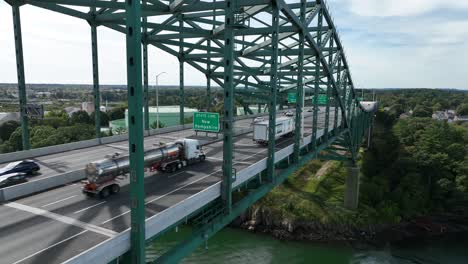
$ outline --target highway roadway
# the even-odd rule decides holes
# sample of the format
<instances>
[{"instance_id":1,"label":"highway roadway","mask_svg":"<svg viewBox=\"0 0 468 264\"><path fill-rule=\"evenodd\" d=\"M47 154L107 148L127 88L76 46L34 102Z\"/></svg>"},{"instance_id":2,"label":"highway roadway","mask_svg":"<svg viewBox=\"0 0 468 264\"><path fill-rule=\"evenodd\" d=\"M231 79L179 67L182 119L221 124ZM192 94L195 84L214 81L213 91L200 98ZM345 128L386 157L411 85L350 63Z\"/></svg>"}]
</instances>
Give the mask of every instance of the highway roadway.
<instances>
[{"instance_id":1,"label":"highway roadway","mask_svg":"<svg viewBox=\"0 0 468 264\"><path fill-rule=\"evenodd\" d=\"M129 228L130 223L129 190L128 182L124 182L120 194L111 196L105 199L88 198L82 194L79 183L74 183L0 205L0 256L0 263L60 263ZM222 142L217 141L203 147L208 157L205 162L193 165L173 174L161 173L146 176L145 181L146 209L146 217L150 217L178 202L220 181L222 161ZM266 157L267 148L253 144L252 139L252 133L240 135L235 138L234 165L238 171L251 165ZM101 158L110 152L114 152L118 149L126 153L126 141L112 146L100 146L54 155L47 159L62 163L72 155L76 160L70 160L68 166L76 166L72 163L79 162L83 165L91 160ZM157 136L153 139L146 139L146 145L150 146L156 141L168 142L172 140L172 133ZM312 122L311 113L306 113L305 124L305 134L311 134ZM292 143L293 138L283 138L278 141L276 148L278 150ZM236 125L249 127L251 120L237 121ZM323 127L324 121L324 111L320 111L319 127ZM194 133L188 130L176 136L187 136ZM330 126L334 123L331 115Z\"/></svg>"}]
</instances>

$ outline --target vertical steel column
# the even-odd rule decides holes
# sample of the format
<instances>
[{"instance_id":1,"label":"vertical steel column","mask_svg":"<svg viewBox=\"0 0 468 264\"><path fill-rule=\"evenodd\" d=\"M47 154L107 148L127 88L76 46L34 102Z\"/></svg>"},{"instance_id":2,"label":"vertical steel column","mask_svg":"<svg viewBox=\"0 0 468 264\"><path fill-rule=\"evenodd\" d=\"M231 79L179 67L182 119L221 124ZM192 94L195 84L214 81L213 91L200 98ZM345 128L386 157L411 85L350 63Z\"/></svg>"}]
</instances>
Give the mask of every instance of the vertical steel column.
<instances>
[{"instance_id":1,"label":"vertical steel column","mask_svg":"<svg viewBox=\"0 0 468 264\"><path fill-rule=\"evenodd\" d=\"M22 138L22 147L24 151L30 149L29 126L28 122L27 103L26 86L25 81L24 64L23 51L22 40L21 23L19 6L15 4L12 6L13 20L15 40L16 59L17 65L18 90L19 94L20 116L21 120Z\"/></svg>"},{"instance_id":2,"label":"vertical steel column","mask_svg":"<svg viewBox=\"0 0 468 264\"><path fill-rule=\"evenodd\" d=\"M341 79L342 63L342 59L340 58L338 62L337 81L337 91L334 97L334 105L335 109L334 118L334 126L335 136L336 136L338 124L339 110L339 101L341 90L340 92L341 86Z\"/></svg>"},{"instance_id":3,"label":"vertical steel column","mask_svg":"<svg viewBox=\"0 0 468 264\"><path fill-rule=\"evenodd\" d=\"M179 45L179 69L180 97L180 125L184 124L184 107L185 103L184 88L184 61L183 54L184 48L183 50L183 45ZM181 14L179 17L179 24L180 30L179 32L183 33L183 19ZM180 37L179 39L180 43L182 43L184 38Z\"/></svg>"},{"instance_id":4,"label":"vertical steel column","mask_svg":"<svg viewBox=\"0 0 468 264\"><path fill-rule=\"evenodd\" d=\"M234 80L233 76L234 70L234 29L234 13L235 11L234 0L226 0L225 15L224 47L224 58L223 62L224 66L224 97L223 120L223 171L222 190L221 188L223 202L224 202L226 213L230 213L232 209L232 195L231 191L232 185L232 170L233 168L232 163L234 147L233 149L233 128L234 86Z\"/></svg>"},{"instance_id":5,"label":"vertical steel column","mask_svg":"<svg viewBox=\"0 0 468 264\"><path fill-rule=\"evenodd\" d=\"M97 28L94 19L90 23L91 31L92 53L92 59L93 81L93 89L94 101L95 123L96 136L99 140L101 133L100 110L100 95L99 74L98 53L97 32ZM96 7L91 7L91 12L94 16L96 11Z\"/></svg>"},{"instance_id":6,"label":"vertical steel column","mask_svg":"<svg viewBox=\"0 0 468 264\"><path fill-rule=\"evenodd\" d=\"M145 215L144 192L144 146L143 141L142 88L142 72L141 43L141 2L133 0L126 0L126 36L127 58L127 77L128 99L129 133L130 174L131 225L131 263L138 264L145 263Z\"/></svg>"},{"instance_id":7,"label":"vertical steel column","mask_svg":"<svg viewBox=\"0 0 468 264\"><path fill-rule=\"evenodd\" d=\"M315 86L314 93L313 110L314 108L313 115L313 124L312 139L311 144L315 151L317 144L317 137L318 115L318 100L320 85L321 76L320 73L321 66L320 59L320 54L317 54L315 61L316 62L315 69ZM317 39L316 41L319 48L321 53L322 45L322 32L323 16L323 12L321 7L318 14L318 24ZM330 76L333 73L329 73Z\"/></svg>"},{"instance_id":8,"label":"vertical steel column","mask_svg":"<svg viewBox=\"0 0 468 264\"><path fill-rule=\"evenodd\" d=\"M206 77L207 81L207 106L206 111L209 112L211 107L211 81L210 77L211 73L211 59L210 55L211 51L211 40L207 40L208 49L207 54L208 54L207 71Z\"/></svg>"},{"instance_id":9,"label":"vertical steel column","mask_svg":"<svg viewBox=\"0 0 468 264\"><path fill-rule=\"evenodd\" d=\"M143 90L144 112L144 126L145 130L149 130L150 128L149 111L149 88L148 57L148 52L147 35L148 31L147 24L147 18L146 16L142 18L143 24L143 81ZM148 0L142 0L143 5L146 5L147 1ZM159 123L158 125L157 129L158 127L159 129Z\"/></svg>"},{"instance_id":10,"label":"vertical steel column","mask_svg":"<svg viewBox=\"0 0 468 264\"><path fill-rule=\"evenodd\" d=\"M325 122L325 131L324 136L325 134L325 140L329 141L328 140L329 136L329 129L330 109L330 96L332 88L331 87L331 81L333 77L334 73L333 56L333 52L332 52L334 45L334 34L333 32L330 38L330 50L331 50L328 57L328 61L330 72L330 74L327 79L327 86L326 95L327 101L326 101ZM339 57L339 54L335 55Z\"/></svg>"},{"instance_id":11,"label":"vertical steel column","mask_svg":"<svg viewBox=\"0 0 468 264\"><path fill-rule=\"evenodd\" d=\"M294 162L298 162L300 155L300 149L302 141L302 123L303 101L304 95L303 93L304 89L303 85L304 74L303 65L305 36L306 32L299 28L299 43L298 66L297 84L296 105L295 125L294 142L294 147L293 158ZM301 0L300 17L302 24L305 24L306 16L305 18L306 8L306 0ZM308 25L304 25L304 29L308 27Z\"/></svg>"},{"instance_id":12,"label":"vertical steel column","mask_svg":"<svg viewBox=\"0 0 468 264\"><path fill-rule=\"evenodd\" d=\"M272 52L270 64L271 64L270 77L270 94L269 115L268 138L268 149L267 172L267 178L269 182L275 182L275 150L276 120L276 106L277 96L278 74L278 45L279 17L279 10L276 2L274 0L272 3L272 19L271 46Z\"/></svg>"}]
</instances>

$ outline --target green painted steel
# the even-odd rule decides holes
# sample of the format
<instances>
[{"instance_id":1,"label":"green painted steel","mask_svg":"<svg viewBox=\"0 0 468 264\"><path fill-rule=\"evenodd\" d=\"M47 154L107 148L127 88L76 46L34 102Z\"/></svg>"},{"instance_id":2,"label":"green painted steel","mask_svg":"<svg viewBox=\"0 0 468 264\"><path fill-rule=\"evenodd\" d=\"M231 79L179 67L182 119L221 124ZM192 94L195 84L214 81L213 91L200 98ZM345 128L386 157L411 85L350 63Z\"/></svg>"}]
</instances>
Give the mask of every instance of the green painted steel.
<instances>
[{"instance_id":1,"label":"green painted steel","mask_svg":"<svg viewBox=\"0 0 468 264\"><path fill-rule=\"evenodd\" d=\"M270 59L270 63L271 67L270 72L270 93L269 114L268 137L267 169L267 180L272 183L276 181L275 172L275 166L276 126L276 112L277 100L278 78L278 40L279 18L279 10L277 5L274 2L272 6L271 37L272 41L271 42L272 55Z\"/></svg>"},{"instance_id":2,"label":"green painted steel","mask_svg":"<svg viewBox=\"0 0 468 264\"><path fill-rule=\"evenodd\" d=\"M313 124L312 139L311 146L315 149L317 145L318 116L318 112L320 85L320 81L321 77L320 72L320 54L317 54L315 58L316 63L315 68L315 82L313 102ZM317 41L316 39L317 46L321 48L322 44L322 38L323 16L323 10L321 7L318 14L318 19L317 24L318 22Z\"/></svg>"},{"instance_id":3,"label":"green painted steel","mask_svg":"<svg viewBox=\"0 0 468 264\"><path fill-rule=\"evenodd\" d=\"M224 33L224 57L223 61L224 67L224 76L223 85L224 95L223 118L223 164L222 168L223 174L221 192L226 214L230 214L232 209L232 187L233 163L232 165L234 147L233 142L234 100L234 80L233 76L234 68L234 44L234 14L236 10L236 1L232 0L225 0L225 18L224 22L225 26Z\"/></svg>"},{"instance_id":4,"label":"green painted steel","mask_svg":"<svg viewBox=\"0 0 468 264\"><path fill-rule=\"evenodd\" d=\"M129 129L129 144L130 166L130 195L131 217L131 263L138 264L146 263L145 254L145 218L144 173L144 144L142 104L143 106L142 79L141 37L141 5L140 1L126 0L126 36L127 70L128 103Z\"/></svg>"},{"instance_id":5,"label":"green painted steel","mask_svg":"<svg viewBox=\"0 0 468 264\"><path fill-rule=\"evenodd\" d=\"M196 112L194 113L193 114L193 130L197 131L212 132L219 132L220 130L219 113L201 112Z\"/></svg>"},{"instance_id":6,"label":"green painted steel","mask_svg":"<svg viewBox=\"0 0 468 264\"><path fill-rule=\"evenodd\" d=\"M92 60L93 82L94 111L95 115L94 114L95 120L95 133L97 138L101 137L100 104L100 94L99 73L98 52L97 29L96 25L93 20L89 20L91 31ZM96 11L95 7L91 7L90 11L93 15Z\"/></svg>"},{"instance_id":7,"label":"green painted steel","mask_svg":"<svg viewBox=\"0 0 468 264\"><path fill-rule=\"evenodd\" d=\"M180 123L184 123L184 66L189 65L207 77L206 111L213 107L213 85L222 87L223 100L222 119L223 161L222 170L221 199L203 209L206 213L196 216L202 226L185 242L171 250L158 261L171 263L182 258L253 203L282 181L302 164L315 157L322 150L320 158L348 160L355 163L358 151L365 133L370 124L371 114L363 112L356 97L350 71L343 48L330 15L323 0L302 0L297 3L289 4L282 0L231 0L217 1L213 0L189 1L184 0L164 1L144 0L140 1L128 0L124 2L97 0L49 0L21 2L88 21L94 31L98 25L127 35L127 67L130 132L129 143L131 162L130 190L131 202L131 254L126 254L129 263L142 263L144 259L144 244L143 127L149 129L149 118L148 103L149 99L148 46L151 45L179 59L180 91ZM287 102L296 104L296 118L293 155L275 166L275 125L270 125L266 170L250 182L237 188L253 188L240 200L232 198L234 136L233 129L234 108L237 104L242 106L247 113L251 113L250 104L258 104L259 108L269 112L269 123L275 124L277 106L282 107ZM19 14L19 7L13 8L16 42L20 99L23 130L27 134L26 99ZM304 96L312 98L313 106L312 143L302 148L302 117ZM97 51L97 32L91 32L93 45L93 78L95 100L99 99L99 89ZM317 139L319 105L325 105L325 135ZM88 7L92 12L84 12L78 7ZM28 136L23 135L23 145L27 145ZM277 167L285 170L278 176ZM333 114L334 124L329 124ZM142 114L143 102L146 115ZM223 214L218 216L221 207Z\"/></svg>"},{"instance_id":8,"label":"green painted steel","mask_svg":"<svg viewBox=\"0 0 468 264\"><path fill-rule=\"evenodd\" d=\"M28 118L27 107L26 109L27 104L26 85L25 81L24 64L23 51L22 36L21 25L20 10L18 5L12 5L13 21L14 28L15 48L16 52L17 72L18 86L19 100L20 114L22 134L22 146L24 151L30 149L29 125Z\"/></svg>"},{"instance_id":9,"label":"green painted steel","mask_svg":"<svg viewBox=\"0 0 468 264\"><path fill-rule=\"evenodd\" d=\"M179 116L180 120L179 122L180 124L184 124L184 117L185 119L184 110L185 103L184 86L184 58L183 56L184 50L183 45L179 46L179 58L178 56L179 62L179 75L180 103L180 112ZM182 15L179 15L179 28L183 30L183 23ZM183 38L182 37L178 40L183 43Z\"/></svg>"},{"instance_id":10,"label":"green painted steel","mask_svg":"<svg viewBox=\"0 0 468 264\"><path fill-rule=\"evenodd\" d=\"M294 162L298 162L300 157L300 148L303 138L303 112L302 114L304 103L304 61L305 39L305 35L308 32L301 28L298 33L299 33L299 50L298 59L297 82L297 92L296 94L298 101L296 104L295 122L294 143L294 151L293 158ZM305 0L301 0L300 17L300 21L303 26L307 28L307 25L304 25L306 21L306 16L305 12L306 10L305 6L306 2Z\"/></svg>"},{"instance_id":11,"label":"green painted steel","mask_svg":"<svg viewBox=\"0 0 468 264\"><path fill-rule=\"evenodd\" d=\"M148 35L148 28L146 25L147 21L147 17L143 17L142 19L143 27L143 90L144 112L144 124L145 130L149 130L150 129L149 106L149 84L148 53L148 46L146 38L145 40L147 33ZM142 0L142 4L145 5L147 4L147 0Z\"/></svg>"},{"instance_id":12,"label":"green painted steel","mask_svg":"<svg viewBox=\"0 0 468 264\"><path fill-rule=\"evenodd\" d=\"M210 237L234 220L234 218L241 214L253 204L269 192L275 187L282 183L295 171L317 155L318 152L326 148L328 144L321 144L314 150L303 156L303 158L296 163L288 167L277 176L275 183L266 183L259 186L256 190L252 191L241 200L234 205L230 214L219 216L208 224L197 230L186 240L181 243L164 254L153 263L165 263L163 264L177 263L184 257L194 251L198 246L206 241Z\"/></svg>"}]
</instances>

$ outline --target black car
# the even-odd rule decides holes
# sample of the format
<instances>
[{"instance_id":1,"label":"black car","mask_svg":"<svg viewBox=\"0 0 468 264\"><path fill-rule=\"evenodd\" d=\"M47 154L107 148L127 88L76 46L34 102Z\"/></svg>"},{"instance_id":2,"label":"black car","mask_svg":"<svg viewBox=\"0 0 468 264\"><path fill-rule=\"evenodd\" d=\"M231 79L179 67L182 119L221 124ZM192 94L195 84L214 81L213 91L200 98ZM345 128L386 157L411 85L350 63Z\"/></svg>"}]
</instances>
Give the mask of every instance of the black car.
<instances>
[{"instance_id":1,"label":"black car","mask_svg":"<svg viewBox=\"0 0 468 264\"><path fill-rule=\"evenodd\" d=\"M28 174L19 172L17 173L12 173L0 176L0 189L3 188L18 184L22 183L27 182L27 175Z\"/></svg>"},{"instance_id":2,"label":"black car","mask_svg":"<svg viewBox=\"0 0 468 264\"><path fill-rule=\"evenodd\" d=\"M20 172L28 175L32 175L36 173L40 170L40 168L38 164L31 160L22 160L24 161L19 161L10 163L6 166L2 168L0 168L0 176L3 175Z\"/></svg>"}]
</instances>

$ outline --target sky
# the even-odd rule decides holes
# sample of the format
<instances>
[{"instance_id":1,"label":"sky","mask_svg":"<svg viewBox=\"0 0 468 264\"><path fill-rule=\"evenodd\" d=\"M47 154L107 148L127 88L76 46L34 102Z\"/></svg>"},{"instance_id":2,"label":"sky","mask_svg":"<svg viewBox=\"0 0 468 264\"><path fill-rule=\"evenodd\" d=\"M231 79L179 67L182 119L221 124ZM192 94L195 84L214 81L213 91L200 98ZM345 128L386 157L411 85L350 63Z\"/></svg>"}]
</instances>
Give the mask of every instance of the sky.
<instances>
[{"instance_id":1,"label":"sky","mask_svg":"<svg viewBox=\"0 0 468 264\"><path fill-rule=\"evenodd\" d=\"M468 89L468 1L464 0L328 0L330 10L344 46L354 82L356 87L371 88L449 88ZM21 11L26 81L28 83L57 83L92 84L90 30L87 22L31 6L22 6ZM124 35L99 26L98 33L100 84L126 84L125 47ZM5 1L0 1L0 83L16 83L16 75L13 27L11 9ZM149 48L149 71L151 77L162 71L168 72L159 78L159 83L163 85L174 85L179 84L178 63L176 58L154 48ZM185 85L202 85L206 83L204 75L186 65ZM152 77L150 84L155 83Z\"/></svg>"}]
</instances>

